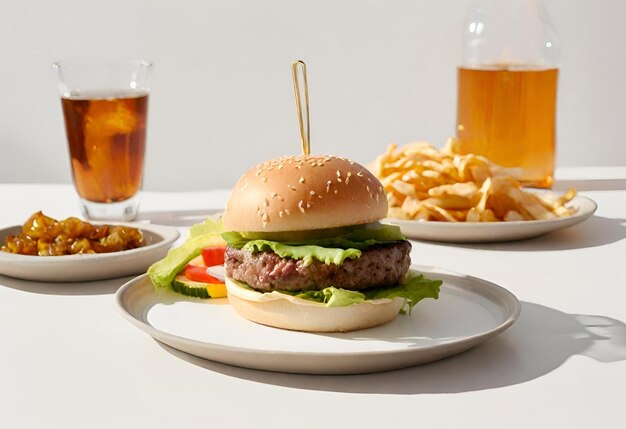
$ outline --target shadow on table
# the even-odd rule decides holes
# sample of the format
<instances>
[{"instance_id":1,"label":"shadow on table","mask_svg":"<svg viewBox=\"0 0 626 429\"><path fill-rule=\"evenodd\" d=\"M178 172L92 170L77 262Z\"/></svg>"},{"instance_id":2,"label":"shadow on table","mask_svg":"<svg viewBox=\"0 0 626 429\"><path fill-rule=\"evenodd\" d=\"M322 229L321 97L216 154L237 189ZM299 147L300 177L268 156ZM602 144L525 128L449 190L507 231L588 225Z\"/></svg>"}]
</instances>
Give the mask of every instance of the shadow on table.
<instances>
[{"instance_id":1,"label":"shadow on table","mask_svg":"<svg viewBox=\"0 0 626 429\"><path fill-rule=\"evenodd\" d=\"M48 282L41 282L18 279L6 276L0 275L0 288L5 287L30 293L50 295L97 295L114 294L121 286L136 276L130 276L113 279L87 282L66 283Z\"/></svg>"},{"instance_id":2,"label":"shadow on table","mask_svg":"<svg viewBox=\"0 0 626 429\"><path fill-rule=\"evenodd\" d=\"M371 374L336 376L286 374L240 368L201 359L159 343L169 353L199 367L233 377L250 381L300 389L352 393L390 394L455 393L482 390L520 384L545 375L558 368L569 358L576 355L586 356L600 362L607 363L626 360L626 326L621 321L602 316L568 314L537 304L522 302L522 312L519 320L508 331L483 345L461 354L433 363L405 369Z\"/></svg>"},{"instance_id":3,"label":"shadow on table","mask_svg":"<svg viewBox=\"0 0 626 429\"><path fill-rule=\"evenodd\" d=\"M541 251L577 249L601 246L617 242L626 238L626 219L610 218L595 215L577 225L563 229L535 238L523 240L498 243L446 243L426 242L430 244L486 250L525 251Z\"/></svg>"},{"instance_id":4,"label":"shadow on table","mask_svg":"<svg viewBox=\"0 0 626 429\"><path fill-rule=\"evenodd\" d=\"M571 188L575 188L578 192L591 191L603 191L622 190L626 190L626 179L600 179L596 180L557 180L553 186L553 190L558 191L564 191Z\"/></svg>"},{"instance_id":5,"label":"shadow on table","mask_svg":"<svg viewBox=\"0 0 626 429\"><path fill-rule=\"evenodd\" d=\"M211 216L213 217L223 212L223 209L204 209L200 210L180 210L144 212L140 212L136 220L137 221L149 221L150 223L162 225L183 227L203 222L207 217Z\"/></svg>"}]
</instances>

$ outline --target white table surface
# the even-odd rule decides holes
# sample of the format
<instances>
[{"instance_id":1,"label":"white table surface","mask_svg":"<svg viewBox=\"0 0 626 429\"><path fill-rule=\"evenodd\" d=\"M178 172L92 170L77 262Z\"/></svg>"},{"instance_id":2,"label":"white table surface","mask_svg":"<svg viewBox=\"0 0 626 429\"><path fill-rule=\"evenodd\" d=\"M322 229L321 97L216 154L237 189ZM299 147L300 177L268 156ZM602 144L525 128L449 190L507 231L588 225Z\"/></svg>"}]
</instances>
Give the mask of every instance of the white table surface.
<instances>
[{"instance_id":1,"label":"white table surface","mask_svg":"<svg viewBox=\"0 0 626 429\"><path fill-rule=\"evenodd\" d=\"M490 280L511 290L522 302L522 317L509 331L480 347L453 358L424 366L376 374L352 376L306 376L253 371L205 361L163 347L119 316L112 295L128 278L79 284L34 283L0 276L0 427L60 427L65 428L108 427L391 427L626 427L626 243L626 168L572 168L559 170L557 190L573 185L600 205L595 216L580 225L536 239L514 243L461 246L414 242L412 257L415 263L442 267ZM57 218L79 213L71 185L22 185L0 184L0 226L21 223L33 212L40 209ZM222 207L228 191L196 193L144 193L140 217L164 223L186 225L203 217L207 210Z\"/></svg>"}]
</instances>

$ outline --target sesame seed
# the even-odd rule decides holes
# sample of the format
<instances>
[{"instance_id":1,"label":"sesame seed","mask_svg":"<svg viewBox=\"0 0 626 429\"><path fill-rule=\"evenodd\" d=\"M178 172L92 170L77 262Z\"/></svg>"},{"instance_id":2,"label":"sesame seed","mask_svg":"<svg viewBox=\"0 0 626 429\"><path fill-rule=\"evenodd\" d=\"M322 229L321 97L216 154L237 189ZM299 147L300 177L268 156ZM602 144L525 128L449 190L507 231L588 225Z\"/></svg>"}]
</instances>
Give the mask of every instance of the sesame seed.
<instances>
[{"instance_id":1,"label":"sesame seed","mask_svg":"<svg viewBox=\"0 0 626 429\"><path fill-rule=\"evenodd\" d=\"M279 195L275 192L273 192L272 191L271 196L272 199L278 196Z\"/></svg>"},{"instance_id":2,"label":"sesame seed","mask_svg":"<svg viewBox=\"0 0 626 429\"><path fill-rule=\"evenodd\" d=\"M334 190L334 194L337 194L338 192L338 190Z\"/></svg>"},{"instance_id":3,"label":"sesame seed","mask_svg":"<svg viewBox=\"0 0 626 429\"><path fill-rule=\"evenodd\" d=\"M308 208L312 207L311 206L311 205L308 201L306 204L307 209Z\"/></svg>"},{"instance_id":4,"label":"sesame seed","mask_svg":"<svg viewBox=\"0 0 626 429\"><path fill-rule=\"evenodd\" d=\"M299 182L299 183L303 184L305 183L305 179L302 177L300 177Z\"/></svg>"},{"instance_id":5,"label":"sesame seed","mask_svg":"<svg viewBox=\"0 0 626 429\"><path fill-rule=\"evenodd\" d=\"M256 173L257 177L258 176L262 173L262 170L257 170Z\"/></svg>"},{"instance_id":6,"label":"sesame seed","mask_svg":"<svg viewBox=\"0 0 626 429\"><path fill-rule=\"evenodd\" d=\"M279 218L283 218L283 212L282 210L278 212Z\"/></svg>"},{"instance_id":7,"label":"sesame seed","mask_svg":"<svg viewBox=\"0 0 626 429\"><path fill-rule=\"evenodd\" d=\"M370 191L370 187L368 186L366 186L366 189L369 194Z\"/></svg>"},{"instance_id":8,"label":"sesame seed","mask_svg":"<svg viewBox=\"0 0 626 429\"><path fill-rule=\"evenodd\" d=\"M363 175L362 171L359 171L357 174L358 177L363 177Z\"/></svg>"},{"instance_id":9,"label":"sesame seed","mask_svg":"<svg viewBox=\"0 0 626 429\"><path fill-rule=\"evenodd\" d=\"M309 195L313 195L311 196L315 195L315 191L311 190L309 193L311 194Z\"/></svg>"},{"instance_id":10,"label":"sesame seed","mask_svg":"<svg viewBox=\"0 0 626 429\"><path fill-rule=\"evenodd\" d=\"M278 165L278 169L281 170L284 168L283 164L282 163Z\"/></svg>"},{"instance_id":11,"label":"sesame seed","mask_svg":"<svg viewBox=\"0 0 626 429\"><path fill-rule=\"evenodd\" d=\"M264 203L266 207L269 206L269 201L266 199L264 199Z\"/></svg>"},{"instance_id":12,"label":"sesame seed","mask_svg":"<svg viewBox=\"0 0 626 429\"><path fill-rule=\"evenodd\" d=\"M356 162L353 161L349 161L349 164L352 165Z\"/></svg>"},{"instance_id":13,"label":"sesame seed","mask_svg":"<svg viewBox=\"0 0 626 429\"><path fill-rule=\"evenodd\" d=\"M288 185L288 188L292 190L292 191L296 191L296 188L292 185Z\"/></svg>"},{"instance_id":14,"label":"sesame seed","mask_svg":"<svg viewBox=\"0 0 626 429\"><path fill-rule=\"evenodd\" d=\"M352 173L351 172L347 172L347 177L351 177Z\"/></svg>"},{"instance_id":15,"label":"sesame seed","mask_svg":"<svg viewBox=\"0 0 626 429\"><path fill-rule=\"evenodd\" d=\"M284 209L285 214L290 215L290 210L288 209Z\"/></svg>"},{"instance_id":16,"label":"sesame seed","mask_svg":"<svg viewBox=\"0 0 626 429\"><path fill-rule=\"evenodd\" d=\"M337 170L336 173L337 177L340 177L341 175L341 174L340 170Z\"/></svg>"},{"instance_id":17,"label":"sesame seed","mask_svg":"<svg viewBox=\"0 0 626 429\"><path fill-rule=\"evenodd\" d=\"M267 213L263 213L262 219L264 222L268 222L269 220L269 215L268 217Z\"/></svg>"},{"instance_id":18,"label":"sesame seed","mask_svg":"<svg viewBox=\"0 0 626 429\"><path fill-rule=\"evenodd\" d=\"M337 179L337 182L341 183L342 181L342 180L339 176Z\"/></svg>"},{"instance_id":19,"label":"sesame seed","mask_svg":"<svg viewBox=\"0 0 626 429\"><path fill-rule=\"evenodd\" d=\"M350 177L348 176L345 180L345 184L348 185Z\"/></svg>"},{"instance_id":20,"label":"sesame seed","mask_svg":"<svg viewBox=\"0 0 626 429\"><path fill-rule=\"evenodd\" d=\"M379 201L380 195L378 192L376 195L376 201L378 202Z\"/></svg>"},{"instance_id":21,"label":"sesame seed","mask_svg":"<svg viewBox=\"0 0 626 429\"><path fill-rule=\"evenodd\" d=\"M266 176L262 176L262 182L265 183L267 182L267 178Z\"/></svg>"},{"instance_id":22,"label":"sesame seed","mask_svg":"<svg viewBox=\"0 0 626 429\"><path fill-rule=\"evenodd\" d=\"M383 190L382 186L379 186L379 191L382 192Z\"/></svg>"}]
</instances>

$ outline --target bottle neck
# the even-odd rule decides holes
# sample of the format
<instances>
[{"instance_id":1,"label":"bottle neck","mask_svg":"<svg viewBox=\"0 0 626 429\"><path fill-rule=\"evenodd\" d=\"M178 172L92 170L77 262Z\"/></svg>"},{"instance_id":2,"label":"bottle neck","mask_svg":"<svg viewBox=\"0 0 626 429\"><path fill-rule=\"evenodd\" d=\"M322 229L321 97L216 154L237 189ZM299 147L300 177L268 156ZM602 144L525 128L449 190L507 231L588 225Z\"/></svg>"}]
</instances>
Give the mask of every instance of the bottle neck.
<instances>
[{"instance_id":1,"label":"bottle neck","mask_svg":"<svg viewBox=\"0 0 626 429\"><path fill-rule=\"evenodd\" d=\"M471 6L465 22L463 60L461 65L471 67L483 67L504 66L542 68L554 68L558 66L560 44L555 31L544 8L541 0L475 0Z\"/></svg>"}]
</instances>

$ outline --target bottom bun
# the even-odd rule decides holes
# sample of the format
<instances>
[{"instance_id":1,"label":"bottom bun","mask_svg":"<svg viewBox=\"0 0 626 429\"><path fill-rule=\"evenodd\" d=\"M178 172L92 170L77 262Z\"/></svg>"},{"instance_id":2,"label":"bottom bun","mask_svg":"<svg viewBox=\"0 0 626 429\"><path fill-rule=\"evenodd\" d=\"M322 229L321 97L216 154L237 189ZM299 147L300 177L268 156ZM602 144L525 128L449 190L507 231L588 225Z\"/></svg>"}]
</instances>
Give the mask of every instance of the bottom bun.
<instances>
[{"instance_id":1,"label":"bottom bun","mask_svg":"<svg viewBox=\"0 0 626 429\"><path fill-rule=\"evenodd\" d=\"M262 293L250 289L240 284L236 280L226 277L229 303L242 317L257 323L282 329L311 332L345 332L374 327L384 324L394 319L405 304L405 300L401 298L370 300L364 302L343 307L328 307L323 304L309 301L278 292Z\"/></svg>"}]
</instances>

